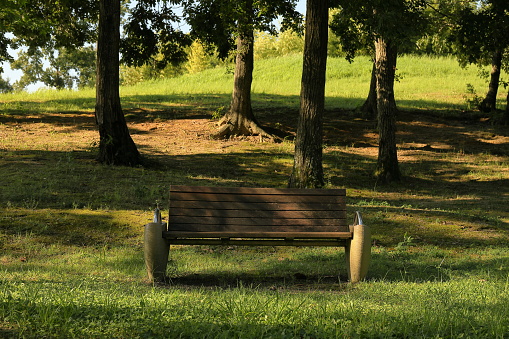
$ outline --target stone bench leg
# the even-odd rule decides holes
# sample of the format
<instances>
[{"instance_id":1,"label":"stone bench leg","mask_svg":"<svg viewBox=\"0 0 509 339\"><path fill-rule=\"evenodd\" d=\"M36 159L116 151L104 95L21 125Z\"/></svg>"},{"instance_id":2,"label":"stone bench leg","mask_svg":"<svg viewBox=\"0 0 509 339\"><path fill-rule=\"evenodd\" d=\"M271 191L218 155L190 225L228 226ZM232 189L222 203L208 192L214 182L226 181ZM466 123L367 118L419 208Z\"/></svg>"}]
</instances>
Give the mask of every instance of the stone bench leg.
<instances>
[{"instance_id":1,"label":"stone bench leg","mask_svg":"<svg viewBox=\"0 0 509 339\"><path fill-rule=\"evenodd\" d=\"M166 223L150 223L145 225L144 234L144 253L145 263L149 280L152 282L164 282L166 279L166 274L169 252L169 245L162 235L163 231L166 230Z\"/></svg>"},{"instance_id":2,"label":"stone bench leg","mask_svg":"<svg viewBox=\"0 0 509 339\"><path fill-rule=\"evenodd\" d=\"M366 277L371 257L371 233L369 227L363 224L362 219L359 212L356 212L354 224L350 226L350 230L353 234L352 240L348 242L345 248L346 260L349 281L353 283L359 282Z\"/></svg>"}]
</instances>

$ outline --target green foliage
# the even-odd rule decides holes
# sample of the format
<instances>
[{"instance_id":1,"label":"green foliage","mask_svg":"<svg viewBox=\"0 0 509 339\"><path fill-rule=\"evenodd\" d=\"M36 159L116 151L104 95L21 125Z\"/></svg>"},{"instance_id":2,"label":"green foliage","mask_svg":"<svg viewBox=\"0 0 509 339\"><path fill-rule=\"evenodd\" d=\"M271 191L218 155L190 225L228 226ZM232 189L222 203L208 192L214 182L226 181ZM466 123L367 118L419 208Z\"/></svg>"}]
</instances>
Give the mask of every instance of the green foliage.
<instances>
[{"instance_id":1,"label":"green foliage","mask_svg":"<svg viewBox=\"0 0 509 339\"><path fill-rule=\"evenodd\" d=\"M342 47L348 60L352 60L357 52L363 49L371 50L376 37L380 36L395 42L398 46L398 51L403 51L414 43L423 33L427 24L427 20L424 13L426 3L421 0L380 0L378 1L337 1L340 10L334 12L330 26L333 32L339 36Z\"/></svg>"},{"instance_id":2,"label":"green foliage","mask_svg":"<svg viewBox=\"0 0 509 339\"><path fill-rule=\"evenodd\" d=\"M474 86L472 84L468 83L466 86L466 93L464 97L467 107L468 110L473 110L478 109L483 99L479 96L478 95L476 91Z\"/></svg>"},{"instance_id":3,"label":"green foliage","mask_svg":"<svg viewBox=\"0 0 509 339\"><path fill-rule=\"evenodd\" d=\"M124 25L124 36L122 39L120 50L122 57L122 63L131 66L141 66L145 64L153 64L161 69L166 67L170 63L177 64L184 61L186 58L185 48L192 42L190 36L184 33L175 26L180 20L170 3L166 1L150 0L140 0L135 3L135 6L130 9L128 17Z\"/></svg>"},{"instance_id":4,"label":"green foliage","mask_svg":"<svg viewBox=\"0 0 509 339\"><path fill-rule=\"evenodd\" d=\"M78 1L70 0L11 0L7 2L13 5L13 10L8 13L13 20L7 23L7 31L14 35L12 42L12 47L26 46L30 49L38 47L42 47L53 46L54 48L83 46L86 42L91 42L96 40L96 23L98 11L98 1L90 0L82 0Z\"/></svg>"},{"instance_id":5,"label":"green foliage","mask_svg":"<svg viewBox=\"0 0 509 339\"><path fill-rule=\"evenodd\" d=\"M211 115L212 119L218 120L222 118L226 113L228 109L226 106L220 106L222 107L218 107Z\"/></svg>"},{"instance_id":6,"label":"green foliage","mask_svg":"<svg viewBox=\"0 0 509 339\"><path fill-rule=\"evenodd\" d=\"M185 73L185 70L182 64L175 65L171 64L166 65L163 69L158 68L156 64L152 62L138 67L132 66L120 65L120 82L121 86L132 86L139 83L148 81L153 80L157 80L177 77Z\"/></svg>"},{"instance_id":7,"label":"green foliage","mask_svg":"<svg viewBox=\"0 0 509 339\"><path fill-rule=\"evenodd\" d=\"M0 76L0 93L8 93L13 91L14 89L10 83L9 80L3 79L4 78Z\"/></svg>"},{"instance_id":8,"label":"green foliage","mask_svg":"<svg viewBox=\"0 0 509 339\"><path fill-rule=\"evenodd\" d=\"M201 40L204 44L215 47L219 57L223 59L228 57L230 52L236 48L236 37L257 31L266 32L276 35L276 27L274 23L278 16L282 18L281 24L282 30L292 29L297 32L301 32L302 15L295 10L296 0L258 1L239 1L233 2L225 0L209 0L205 1L188 1L184 10L186 19L192 28L192 35Z\"/></svg>"},{"instance_id":9,"label":"green foliage","mask_svg":"<svg viewBox=\"0 0 509 339\"><path fill-rule=\"evenodd\" d=\"M457 14L457 18L456 27L452 35L452 39L456 48L456 53L461 64L466 65L472 63L474 64L485 65L490 63L493 53L497 51L503 51L509 48L509 37L507 34L507 28L509 25L509 2L501 0L492 0L479 3L475 2L459 10Z\"/></svg>"},{"instance_id":10,"label":"green foliage","mask_svg":"<svg viewBox=\"0 0 509 339\"><path fill-rule=\"evenodd\" d=\"M451 42L451 36L456 25L457 15L463 8L470 6L469 1L443 0L439 0L432 2L427 2L424 14L428 21L428 25L420 38L415 42L415 48L409 52L419 54L446 56L455 53L455 46Z\"/></svg>"},{"instance_id":11,"label":"green foliage","mask_svg":"<svg viewBox=\"0 0 509 339\"><path fill-rule=\"evenodd\" d=\"M39 48L35 48L24 51L20 51L16 60L11 63L11 68L20 70L24 73L18 81L13 85L16 90L23 90L29 85L40 81L45 85L51 88L62 89L93 87L95 84L96 54L95 49L91 46L69 49L62 47L56 50L51 47ZM47 62L48 66L44 66Z\"/></svg>"},{"instance_id":12,"label":"green foliage","mask_svg":"<svg viewBox=\"0 0 509 339\"><path fill-rule=\"evenodd\" d=\"M217 53L209 50L199 40L195 40L191 45L188 50L187 55L188 55L186 64L185 65L186 70L191 74L198 73L206 69L212 68L222 63L218 57Z\"/></svg>"},{"instance_id":13,"label":"green foliage","mask_svg":"<svg viewBox=\"0 0 509 339\"><path fill-rule=\"evenodd\" d=\"M276 35L264 32L257 32L255 36L255 42L254 47L255 59L266 59L280 57L295 54L300 54L304 49L304 37L291 30L281 32Z\"/></svg>"},{"instance_id":14,"label":"green foliage","mask_svg":"<svg viewBox=\"0 0 509 339\"><path fill-rule=\"evenodd\" d=\"M265 32L256 32L255 37L254 51L255 55L255 59L266 59L285 56L295 54L301 54L304 47L304 41L302 36L292 30L281 31L276 35Z\"/></svg>"}]
</instances>

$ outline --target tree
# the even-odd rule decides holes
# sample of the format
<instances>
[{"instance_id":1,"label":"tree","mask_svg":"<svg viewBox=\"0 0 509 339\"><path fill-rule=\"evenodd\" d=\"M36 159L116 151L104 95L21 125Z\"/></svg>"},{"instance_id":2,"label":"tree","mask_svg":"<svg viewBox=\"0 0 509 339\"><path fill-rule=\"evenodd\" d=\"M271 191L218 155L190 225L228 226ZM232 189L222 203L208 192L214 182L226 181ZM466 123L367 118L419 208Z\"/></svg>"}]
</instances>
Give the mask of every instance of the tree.
<instances>
[{"instance_id":1,"label":"tree","mask_svg":"<svg viewBox=\"0 0 509 339\"><path fill-rule=\"evenodd\" d=\"M244 6L245 15L240 15L237 21L238 27L236 41L237 45L235 59L234 83L230 108L220 122L220 128L217 132L213 134L213 138L219 139L226 138L237 135L258 135L274 140L274 136L264 130L258 122L253 113L251 102L251 87L253 78L254 60L254 55L253 4L253 0L238 1Z\"/></svg>"},{"instance_id":2,"label":"tree","mask_svg":"<svg viewBox=\"0 0 509 339\"><path fill-rule=\"evenodd\" d=\"M4 79L4 78L0 76L0 93L8 93L13 91L14 90L12 86L8 80L9 79Z\"/></svg>"},{"instance_id":3,"label":"tree","mask_svg":"<svg viewBox=\"0 0 509 339\"><path fill-rule=\"evenodd\" d=\"M29 85L40 81L49 87L60 89L69 88L67 89L91 87L95 85L95 56L96 52L92 46L72 48L61 47L57 49L50 47L39 47L24 51L18 52L18 58L11 63L11 68L22 70L23 74L17 82L13 85L17 90L21 90L25 88Z\"/></svg>"},{"instance_id":4,"label":"tree","mask_svg":"<svg viewBox=\"0 0 509 339\"><path fill-rule=\"evenodd\" d=\"M484 65L491 64L490 80L487 93L479 108L483 111L488 112L496 110L496 101L500 80L500 71L504 67L505 63L503 59L504 52L509 49L509 36L507 33L507 27L509 27L509 3L504 0L483 0L461 9L457 15L458 17L456 28L453 33L453 38L456 48L456 53L462 66L469 64L476 64L480 66ZM509 111L509 106L506 110Z\"/></svg>"},{"instance_id":5,"label":"tree","mask_svg":"<svg viewBox=\"0 0 509 339\"><path fill-rule=\"evenodd\" d=\"M375 175L379 181L386 182L396 181L400 180L400 173L397 155L396 138L396 114L397 110L394 95L394 85L397 57L397 48L396 44L393 40L384 38L380 36L376 38L375 47L376 53L375 60L376 92L378 132L379 132L378 141L379 146L378 151L377 167Z\"/></svg>"},{"instance_id":6,"label":"tree","mask_svg":"<svg viewBox=\"0 0 509 339\"><path fill-rule=\"evenodd\" d=\"M6 34L12 32L12 23L16 20L21 16L18 10L15 0L5 0L2 4L2 8L0 11L0 75L3 71L2 64L5 61L12 61L12 58L8 52L8 50L12 43L12 39L10 39Z\"/></svg>"},{"instance_id":7,"label":"tree","mask_svg":"<svg viewBox=\"0 0 509 339\"><path fill-rule=\"evenodd\" d=\"M101 163L117 165L125 165L134 166L141 163L141 157L129 133L121 107L119 91L119 57L120 35L120 0L101 0L99 15L99 32L97 46L97 70L95 115L100 137L98 159Z\"/></svg>"},{"instance_id":8,"label":"tree","mask_svg":"<svg viewBox=\"0 0 509 339\"><path fill-rule=\"evenodd\" d=\"M353 57L359 48L366 45L364 41L375 41L375 54L370 91L366 105L368 110L373 111L374 100L376 96L376 109L379 134L379 149L377 165L375 176L379 182L388 182L400 180L400 174L397 156L396 141L396 116L397 110L394 93L394 83L398 51L398 47L402 47L413 43L426 27L426 20L423 14L426 4L424 0L377 0L375 1L339 1L340 11L334 18L332 25L334 31L341 36L347 51L347 57Z\"/></svg>"},{"instance_id":9,"label":"tree","mask_svg":"<svg viewBox=\"0 0 509 339\"><path fill-rule=\"evenodd\" d=\"M96 98L96 119L100 137L98 159L101 163L123 165L138 165L141 161L141 157L129 134L124 116L121 109L119 91L119 54L120 32L120 0L102 0L98 2L93 0L10 0L14 4L11 18L19 18L8 25L15 38L10 41L11 46L25 45L29 51L41 47L68 48L82 46L87 42L93 41L96 36L95 27L97 11L99 14L99 25L97 43L97 75Z\"/></svg>"},{"instance_id":10,"label":"tree","mask_svg":"<svg viewBox=\"0 0 509 339\"><path fill-rule=\"evenodd\" d=\"M322 159L322 147L323 131L322 120L325 96L325 83L328 35L328 1L318 0L307 0L306 10L305 39L300 99L299 119L295 144L295 150L293 170L289 180L289 187L300 188L317 188L324 186Z\"/></svg>"},{"instance_id":11,"label":"tree","mask_svg":"<svg viewBox=\"0 0 509 339\"><path fill-rule=\"evenodd\" d=\"M172 5L185 2L185 0L138 0L133 8L130 9L128 17L124 26L124 36L121 41L121 45L122 63L131 66L151 65L163 70L170 63L176 65L186 60L187 55L185 50L192 42L191 37L183 32L175 26L180 22L180 18L174 11Z\"/></svg>"},{"instance_id":12,"label":"tree","mask_svg":"<svg viewBox=\"0 0 509 339\"><path fill-rule=\"evenodd\" d=\"M219 130L213 134L213 138L225 138L238 135L258 135L272 139L277 138L265 130L258 122L253 113L251 102L251 94L252 74L254 67L254 30L274 32L275 28L272 22L279 15L283 16L282 28L293 26L296 30L300 19L300 14L295 11L295 0L267 0L263 1L243 0L233 2L229 0L203 0L201 1L189 1L185 10L187 19L192 28L192 34L204 42L215 46L220 57L226 58L231 50L236 49L235 58L234 84L230 109L221 120Z\"/></svg>"},{"instance_id":13,"label":"tree","mask_svg":"<svg viewBox=\"0 0 509 339\"><path fill-rule=\"evenodd\" d=\"M15 49L20 46L26 46L30 52L33 48L52 46L56 48L81 46L87 42L93 41L95 36L95 15L97 11L97 4L95 0L3 0L0 15L0 61L13 61L8 52L8 48Z\"/></svg>"}]
</instances>

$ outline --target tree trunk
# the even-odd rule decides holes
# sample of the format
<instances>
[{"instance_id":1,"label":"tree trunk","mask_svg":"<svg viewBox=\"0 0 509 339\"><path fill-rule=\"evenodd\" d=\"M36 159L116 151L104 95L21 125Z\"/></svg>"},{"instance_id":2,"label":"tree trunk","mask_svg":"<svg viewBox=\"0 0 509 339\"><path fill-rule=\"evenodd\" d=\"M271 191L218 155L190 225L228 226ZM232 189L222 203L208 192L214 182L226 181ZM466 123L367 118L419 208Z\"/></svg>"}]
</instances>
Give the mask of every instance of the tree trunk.
<instances>
[{"instance_id":1,"label":"tree trunk","mask_svg":"<svg viewBox=\"0 0 509 339\"><path fill-rule=\"evenodd\" d=\"M484 112L490 112L496 110L496 103L499 84L501 68L502 64L502 51L498 50L492 54L492 67L491 71L490 78L489 88L485 98L480 104L479 109Z\"/></svg>"},{"instance_id":2,"label":"tree trunk","mask_svg":"<svg viewBox=\"0 0 509 339\"><path fill-rule=\"evenodd\" d=\"M394 82L397 58L397 46L389 40L385 40L379 36L376 41L376 64L377 98L378 123L379 135L379 149L377 167L375 174L378 180L385 183L400 180L400 175L398 163L396 141L396 116L397 110L394 95Z\"/></svg>"},{"instance_id":3,"label":"tree trunk","mask_svg":"<svg viewBox=\"0 0 509 339\"><path fill-rule=\"evenodd\" d=\"M119 54L120 32L120 0L100 0L99 33L97 47L97 70L95 115L100 137L98 161L106 164L135 166L141 163L141 157L129 133L120 103L119 86Z\"/></svg>"},{"instance_id":4,"label":"tree trunk","mask_svg":"<svg viewBox=\"0 0 509 339\"><path fill-rule=\"evenodd\" d=\"M322 160L322 146L323 132L322 119L324 107L328 32L328 1L318 0L307 0L304 56L301 86L299 119L295 144L295 150L293 170L289 182L289 187L302 188L315 188L324 186Z\"/></svg>"},{"instance_id":5,"label":"tree trunk","mask_svg":"<svg viewBox=\"0 0 509 339\"><path fill-rule=\"evenodd\" d=\"M370 85L369 93L367 98L363 105L361 106L360 110L363 116L369 119L376 119L377 115L377 103L376 80L376 67L374 59L372 69Z\"/></svg>"},{"instance_id":6,"label":"tree trunk","mask_svg":"<svg viewBox=\"0 0 509 339\"><path fill-rule=\"evenodd\" d=\"M279 138L264 130L257 121L253 113L251 103L251 95L252 75L254 67L254 39L252 17L247 16L239 20L239 29L238 33L234 75L234 85L230 109L226 115L221 120L219 124L221 126L217 132L212 135L213 138L220 139L241 135L260 135L261 138L265 137L273 141ZM253 0L245 0L245 13L253 13Z\"/></svg>"},{"instance_id":7,"label":"tree trunk","mask_svg":"<svg viewBox=\"0 0 509 339\"><path fill-rule=\"evenodd\" d=\"M506 109L503 116L503 124L508 125L509 125L509 92L508 92L506 100Z\"/></svg>"}]
</instances>

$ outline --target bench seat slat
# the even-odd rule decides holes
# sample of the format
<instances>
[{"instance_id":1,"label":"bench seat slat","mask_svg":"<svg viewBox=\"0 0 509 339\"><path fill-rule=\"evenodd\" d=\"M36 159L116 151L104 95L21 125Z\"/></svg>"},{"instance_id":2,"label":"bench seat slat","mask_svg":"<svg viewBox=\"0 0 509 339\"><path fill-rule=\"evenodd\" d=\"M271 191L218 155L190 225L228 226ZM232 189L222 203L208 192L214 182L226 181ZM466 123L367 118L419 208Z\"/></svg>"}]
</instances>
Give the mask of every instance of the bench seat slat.
<instances>
[{"instance_id":1,"label":"bench seat slat","mask_svg":"<svg viewBox=\"0 0 509 339\"><path fill-rule=\"evenodd\" d=\"M349 227L333 226L322 226L318 228L312 225L302 226L275 226L270 224L264 225L257 225L256 227L243 225L212 225L190 224L184 225L170 225L169 231L176 232L253 232L340 232L349 231Z\"/></svg>"},{"instance_id":2,"label":"bench seat slat","mask_svg":"<svg viewBox=\"0 0 509 339\"><path fill-rule=\"evenodd\" d=\"M345 203L325 203L321 202L305 203L279 203L267 201L255 203L229 202L207 201L178 201L170 200L170 210L183 208L190 209L202 209L225 210L256 210L279 211L290 211L294 210L299 211L301 210L306 211L345 211Z\"/></svg>"},{"instance_id":3,"label":"bench seat slat","mask_svg":"<svg viewBox=\"0 0 509 339\"><path fill-rule=\"evenodd\" d=\"M244 225L249 226L268 225L281 226L285 225L304 226L310 226L315 225L318 229L322 226L346 226L346 220L337 218L335 219L326 219L322 218L318 219L306 218L291 219L283 218L258 218L254 217L250 218L238 218L218 217L170 216L170 227L172 228L178 225L185 226L186 224L211 225Z\"/></svg>"},{"instance_id":4,"label":"bench seat slat","mask_svg":"<svg viewBox=\"0 0 509 339\"><path fill-rule=\"evenodd\" d=\"M166 231L162 233L164 237L169 239L174 238L289 238L312 239L316 238L329 239L352 239L352 232L247 232L195 232L173 231Z\"/></svg>"},{"instance_id":5,"label":"bench seat slat","mask_svg":"<svg viewBox=\"0 0 509 339\"><path fill-rule=\"evenodd\" d=\"M259 188L237 187L219 187L197 186L193 186L171 185L169 190L173 193L184 192L192 193L199 192L203 193L226 194L228 195L233 194L267 194L290 195L297 195L301 196L306 195L316 195L318 196L331 195L346 196L346 189L330 189L326 190L320 189L295 189Z\"/></svg>"},{"instance_id":6,"label":"bench seat slat","mask_svg":"<svg viewBox=\"0 0 509 339\"><path fill-rule=\"evenodd\" d=\"M171 192L171 201L207 201L230 202L262 203L269 201L279 203L335 203L339 204L344 200L344 196L324 195L320 196L308 195L301 196L293 195L273 195L269 194L261 195L262 194L254 195L221 194L195 193L183 193Z\"/></svg>"},{"instance_id":7,"label":"bench seat slat","mask_svg":"<svg viewBox=\"0 0 509 339\"><path fill-rule=\"evenodd\" d=\"M259 218L276 218L299 219L305 218L314 219L335 219L339 218L344 219L346 216L344 211L337 211L293 210L289 211L273 210L237 210L205 209L174 208L171 211L172 222L175 222L173 218L183 216L202 217L215 218L219 217L226 218L250 218L254 217Z\"/></svg>"},{"instance_id":8,"label":"bench seat slat","mask_svg":"<svg viewBox=\"0 0 509 339\"><path fill-rule=\"evenodd\" d=\"M168 239L167 241L173 245L222 245L261 246L320 246L335 247L344 246L349 239L266 239L225 239L211 238L189 239L182 239Z\"/></svg>"}]
</instances>

